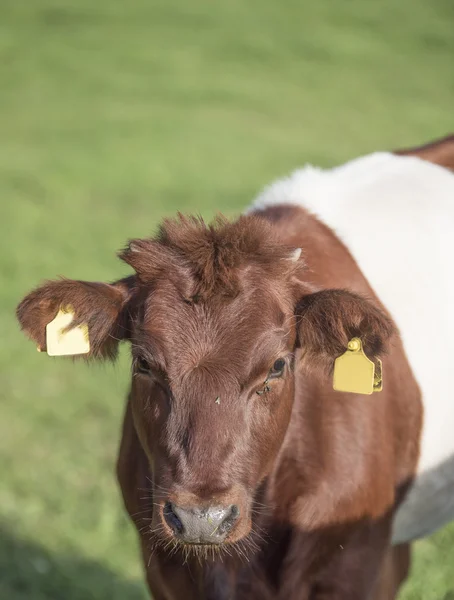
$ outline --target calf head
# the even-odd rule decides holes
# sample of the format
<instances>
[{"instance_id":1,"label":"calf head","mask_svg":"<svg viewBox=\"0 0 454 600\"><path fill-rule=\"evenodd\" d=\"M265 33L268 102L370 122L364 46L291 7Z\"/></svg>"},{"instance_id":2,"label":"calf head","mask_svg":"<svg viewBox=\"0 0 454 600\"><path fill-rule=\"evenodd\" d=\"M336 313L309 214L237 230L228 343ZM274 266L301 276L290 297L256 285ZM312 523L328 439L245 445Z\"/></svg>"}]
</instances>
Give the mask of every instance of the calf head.
<instances>
[{"instance_id":1,"label":"calf head","mask_svg":"<svg viewBox=\"0 0 454 600\"><path fill-rule=\"evenodd\" d=\"M344 352L351 337L361 337L367 354L378 356L393 329L389 320L374 304L345 290L311 290L300 249L286 247L276 238L272 226L258 216L242 217L232 224L220 218L208 227L201 220L181 217L164 222L155 239L133 240L119 256L135 270L135 275L112 284L65 280L47 283L30 293L17 308L18 319L25 332L44 349L46 324L52 320L61 306L71 304L75 314L73 325L87 323L90 337L90 356L114 358L120 340L130 341L132 354L131 404L135 430L149 462L153 510L152 528L163 542L171 540L194 547L234 543L249 535L254 503L261 485L270 473L284 439L292 411L295 383L294 372L301 364L329 375L336 357Z\"/></svg>"}]
</instances>

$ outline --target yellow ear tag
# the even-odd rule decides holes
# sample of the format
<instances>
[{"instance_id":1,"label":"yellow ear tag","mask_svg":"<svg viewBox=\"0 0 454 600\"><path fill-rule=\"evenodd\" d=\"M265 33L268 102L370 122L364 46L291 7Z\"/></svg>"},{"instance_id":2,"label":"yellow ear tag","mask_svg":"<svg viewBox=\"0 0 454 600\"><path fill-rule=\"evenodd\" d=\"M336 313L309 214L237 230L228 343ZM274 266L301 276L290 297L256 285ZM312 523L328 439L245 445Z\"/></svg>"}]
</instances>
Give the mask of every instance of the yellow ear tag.
<instances>
[{"instance_id":1,"label":"yellow ear tag","mask_svg":"<svg viewBox=\"0 0 454 600\"><path fill-rule=\"evenodd\" d=\"M65 309L61 308L56 316L46 327L46 340L47 352L49 356L59 356L87 354L90 350L90 346L88 332L88 326L85 324L80 325L66 332L63 330L74 320L74 313L70 307L66 307Z\"/></svg>"},{"instance_id":2,"label":"yellow ear tag","mask_svg":"<svg viewBox=\"0 0 454 600\"><path fill-rule=\"evenodd\" d=\"M382 364L379 359L376 366L364 353L361 340L358 338L354 338L348 342L348 350L342 355L335 360L333 382L333 386L334 390L338 391L369 395L382 390Z\"/></svg>"}]
</instances>

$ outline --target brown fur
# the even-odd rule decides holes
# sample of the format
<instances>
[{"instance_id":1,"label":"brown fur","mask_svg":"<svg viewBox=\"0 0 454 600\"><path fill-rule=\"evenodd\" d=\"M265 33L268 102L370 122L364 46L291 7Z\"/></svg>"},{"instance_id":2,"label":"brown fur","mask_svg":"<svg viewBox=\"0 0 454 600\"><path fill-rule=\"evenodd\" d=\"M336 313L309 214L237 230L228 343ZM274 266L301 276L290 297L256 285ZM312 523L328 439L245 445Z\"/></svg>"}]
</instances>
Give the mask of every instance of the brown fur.
<instances>
[{"instance_id":1,"label":"brown fur","mask_svg":"<svg viewBox=\"0 0 454 600\"><path fill-rule=\"evenodd\" d=\"M454 171L454 134L452 134L420 146L398 150L393 153L398 155L409 156L415 156L424 160L441 166Z\"/></svg>"},{"instance_id":2,"label":"brown fur","mask_svg":"<svg viewBox=\"0 0 454 600\"><path fill-rule=\"evenodd\" d=\"M384 315L380 309L358 295L346 290L325 290L303 297L297 306L296 313L299 317L298 338L298 346L302 351L302 359L312 364L317 360L326 362L328 368L332 366L332 356L339 356L344 352L349 340L355 337L361 337L364 350L367 355L377 357L382 355L385 349L384 343L394 332L394 327L392 321Z\"/></svg>"},{"instance_id":3,"label":"brown fur","mask_svg":"<svg viewBox=\"0 0 454 600\"><path fill-rule=\"evenodd\" d=\"M139 533L147 580L155 600L275 600L392 600L409 570L409 547L390 548L392 515L412 482L418 457L422 414L420 395L395 326L344 245L331 230L301 208L281 205L231 223L221 218L208 227L198 218L184 217L166 221L154 239L133 240L120 255L137 273L112 285L65 280L45 284L22 300L17 312L23 330L44 348L46 326L61 305L72 304L78 322L88 322L93 356L113 357L120 338L132 341L133 376L125 413L117 470L125 505ZM236 503L240 509L240 519L221 548L188 547L176 542L163 517L163 506L168 500L182 506ZM344 352L350 337L361 337L368 356L383 359L384 391L371 397L334 392L330 376L335 358ZM270 368L278 357L287 357L284 377L268 380ZM294 248L303 247L303 257L295 261Z\"/></svg>"},{"instance_id":4,"label":"brown fur","mask_svg":"<svg viewBox=\"0 0 454 600\"><path fill-rule=\"evenodd\" d=\"M133 240L119 257L133 267L142 282L155 282L163 277L171 280L180 290L186 300L205 300L214 294L233 297L239 293L240 277L241 270L252 265L265 265L271 277L274 269L279 272L289 270L293 265L286 259L292 249L278 243L273 228L268 224L253 217L240 217L235 223L229 223L223 216L218 216L212 225L206 226L201 218L180 215L175 219L168 219L163 222L155 239ZM297 264L301 269L302 263Z\"/></svg>"},{"instance_id":5,"label":"brown fur","mask_svg":"<svg viewBox=\"0 0 454 600\"><path fill-rule=\"evenodd\" d=\"M83 322L88 324L91 348L90 356L98 358L107 358L114 359L117 353L119 341L128 337L129 321L127 312L123 310L131 297L136 278L130 277L113 284L108 284L64 279L45 283L26 296L17 308L17 317L25 333L36 342L40 350L46 350L45 328L48 323L54 319L60 307L66 308L71 307L76 315L70 327L75 327Z\"/></svg>"}]
</instances>

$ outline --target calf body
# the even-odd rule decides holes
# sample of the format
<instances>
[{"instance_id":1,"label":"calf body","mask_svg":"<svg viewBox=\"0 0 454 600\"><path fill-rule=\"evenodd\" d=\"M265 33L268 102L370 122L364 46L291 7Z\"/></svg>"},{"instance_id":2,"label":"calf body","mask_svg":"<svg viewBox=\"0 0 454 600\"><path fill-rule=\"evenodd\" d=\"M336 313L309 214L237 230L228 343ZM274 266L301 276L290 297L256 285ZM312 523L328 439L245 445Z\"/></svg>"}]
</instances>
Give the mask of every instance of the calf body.
<instances>
[{"instance_id":1,"label":"calf body","mask_svg":"<svg viewBox=\"0 0 454 600\"><path fill-rule=\"evenodd\" d=\"M143 537L143 551L151 590L156 599L175 600L181 597L240 599L244 598L321 599L363 599L380 597L380 577L389 551L393 513L411 482L416 469L421 418L420 392L409 367L398 334L390 339L388 355L384 356L385 391L371 397L334 392L331 377L325 376L316 359L304 356L306 347L296 350L293 401L289 423L282 444L267 473L260 481L253 497L251 543L237 542L242 555L213 558L209 555L200 564L197 556L189 556L183 565L181 550L172 555L152 541L147 530L147 519L152 519L152 506L144 516L143 488L152 490L153 475L133 424L134 390L129 400L118 467L118 475L127 508ZM292 247L303 247L309 282L313 289L347 288L366 296L376 305L380 304L347 249L328 228L299 206L279 205L260 211L260 218L269 221L284 243ZM300 326L306 328L303 315ZM201 453L200 459L202 470L204 457ZM332 309L327 301L326 313Z\"/></svg>"},{"instance_id":2,"label":"calf body","mask_svg":"<svg viewBox=\"0 0 454 600\"><path fill-rule=\"evenodd\" d=\"M271 186L257 199L255 208L279 205L283 202L296 207L302 206L333 229L348 247L357 264L396 322L414 375L421 390L424 414L416 482L394 521L393 543L402 543L428 535L454 517L454 409L448 393L450 383L450 361L449 340L454 333L452 310L454 300L454 284L449 274L452 268L454 217L454 177L450 172L437 166L442 151L443 163L454 160L453 136L423 147L425 158L431 158L433 165L416 157L421 149L408 150L409 157L397 157L387 153L378 153L357 159L339 168L325 171L309 168L297 171L289 178Z\"/></svg>"},{"instance_id":3,"label":"calf body","mask_svg":"<svg viewBox=\"0 0 454 600\"><path fill-rule=\"evenodd\" d=\"M246 215L232 223L220 219L209 227L197 219L180 217L164 223L155 239L133 240L120 256L134 269L135 275L111 284L67 280L48 283L28 295L18 307L18 318L27 334L45 350L45 326L61 307L70 305L75 317L73 325L88 324L91 357L114 357L119 340L132 342L133 376L125 413L117 472L126 508L138 530L148 584L155 600L197 599L202 600L390 600L409 571L409 541L444 524L452 515L449 501L435 516L420 499L432 491L435 479L430 474L450 456L451 446L445 440L439 453L433 453L430 438L439 419L432 411L423 422L423 405L430 387L420 368L403 296L408 289L417 294L407 266L398 261L398 251L407 252L416 232L410 229L402 249L382 233L398 233L410 209L404 200L400 215L387 207L395 188L413 198L412 175L421 177L428 187L418 184L420 217L429 214L429 197L454 184L449 172L414 158L380 155L360 160L328 174L309 169L266 189ZM384 389L371 397L332 390L332 367L353 337L360 337L368 358L383 361ZM449 490L452 470L445 470L443 480ZM426 275L419 260L419 277Z\"/></svg>"}]
</instances>

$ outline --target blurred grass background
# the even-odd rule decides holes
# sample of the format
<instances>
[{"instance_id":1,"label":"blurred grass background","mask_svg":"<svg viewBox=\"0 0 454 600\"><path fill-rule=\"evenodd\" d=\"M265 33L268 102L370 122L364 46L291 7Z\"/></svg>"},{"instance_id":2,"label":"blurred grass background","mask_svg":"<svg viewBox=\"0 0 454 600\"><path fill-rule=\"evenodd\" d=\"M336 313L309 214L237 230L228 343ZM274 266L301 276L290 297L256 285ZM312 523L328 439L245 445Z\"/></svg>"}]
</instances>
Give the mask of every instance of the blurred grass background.
<instances>
[{"instance_id":1,"label":"blurred grass background","mask_svg":"<svg viewBox=\"0 0 454 600\"><path fill-rule=\"evenodd\" d=\"M128 238L151 234L160 218L177 210L200 212L208 218L219 209L230 216L239 212L262 186L307 161L327 167L370 151L422 143L453 130L454 105L454 3L450 0L317 1L273 0L178 1L174 0L0 0L0 271L0 323L3 340L0 351L0 600L144 600L145 595L135 537L125 517L113 473L129 367L125 349L117 366L87 367L39 355L18 331L12 312L19 299L41 280L62 274L74 278L110 280L127 272L114 253ZM441 600L454 594L454 527L418 544L411 580L402 595L402 600Z\"/></svg>"}]
</instances>

